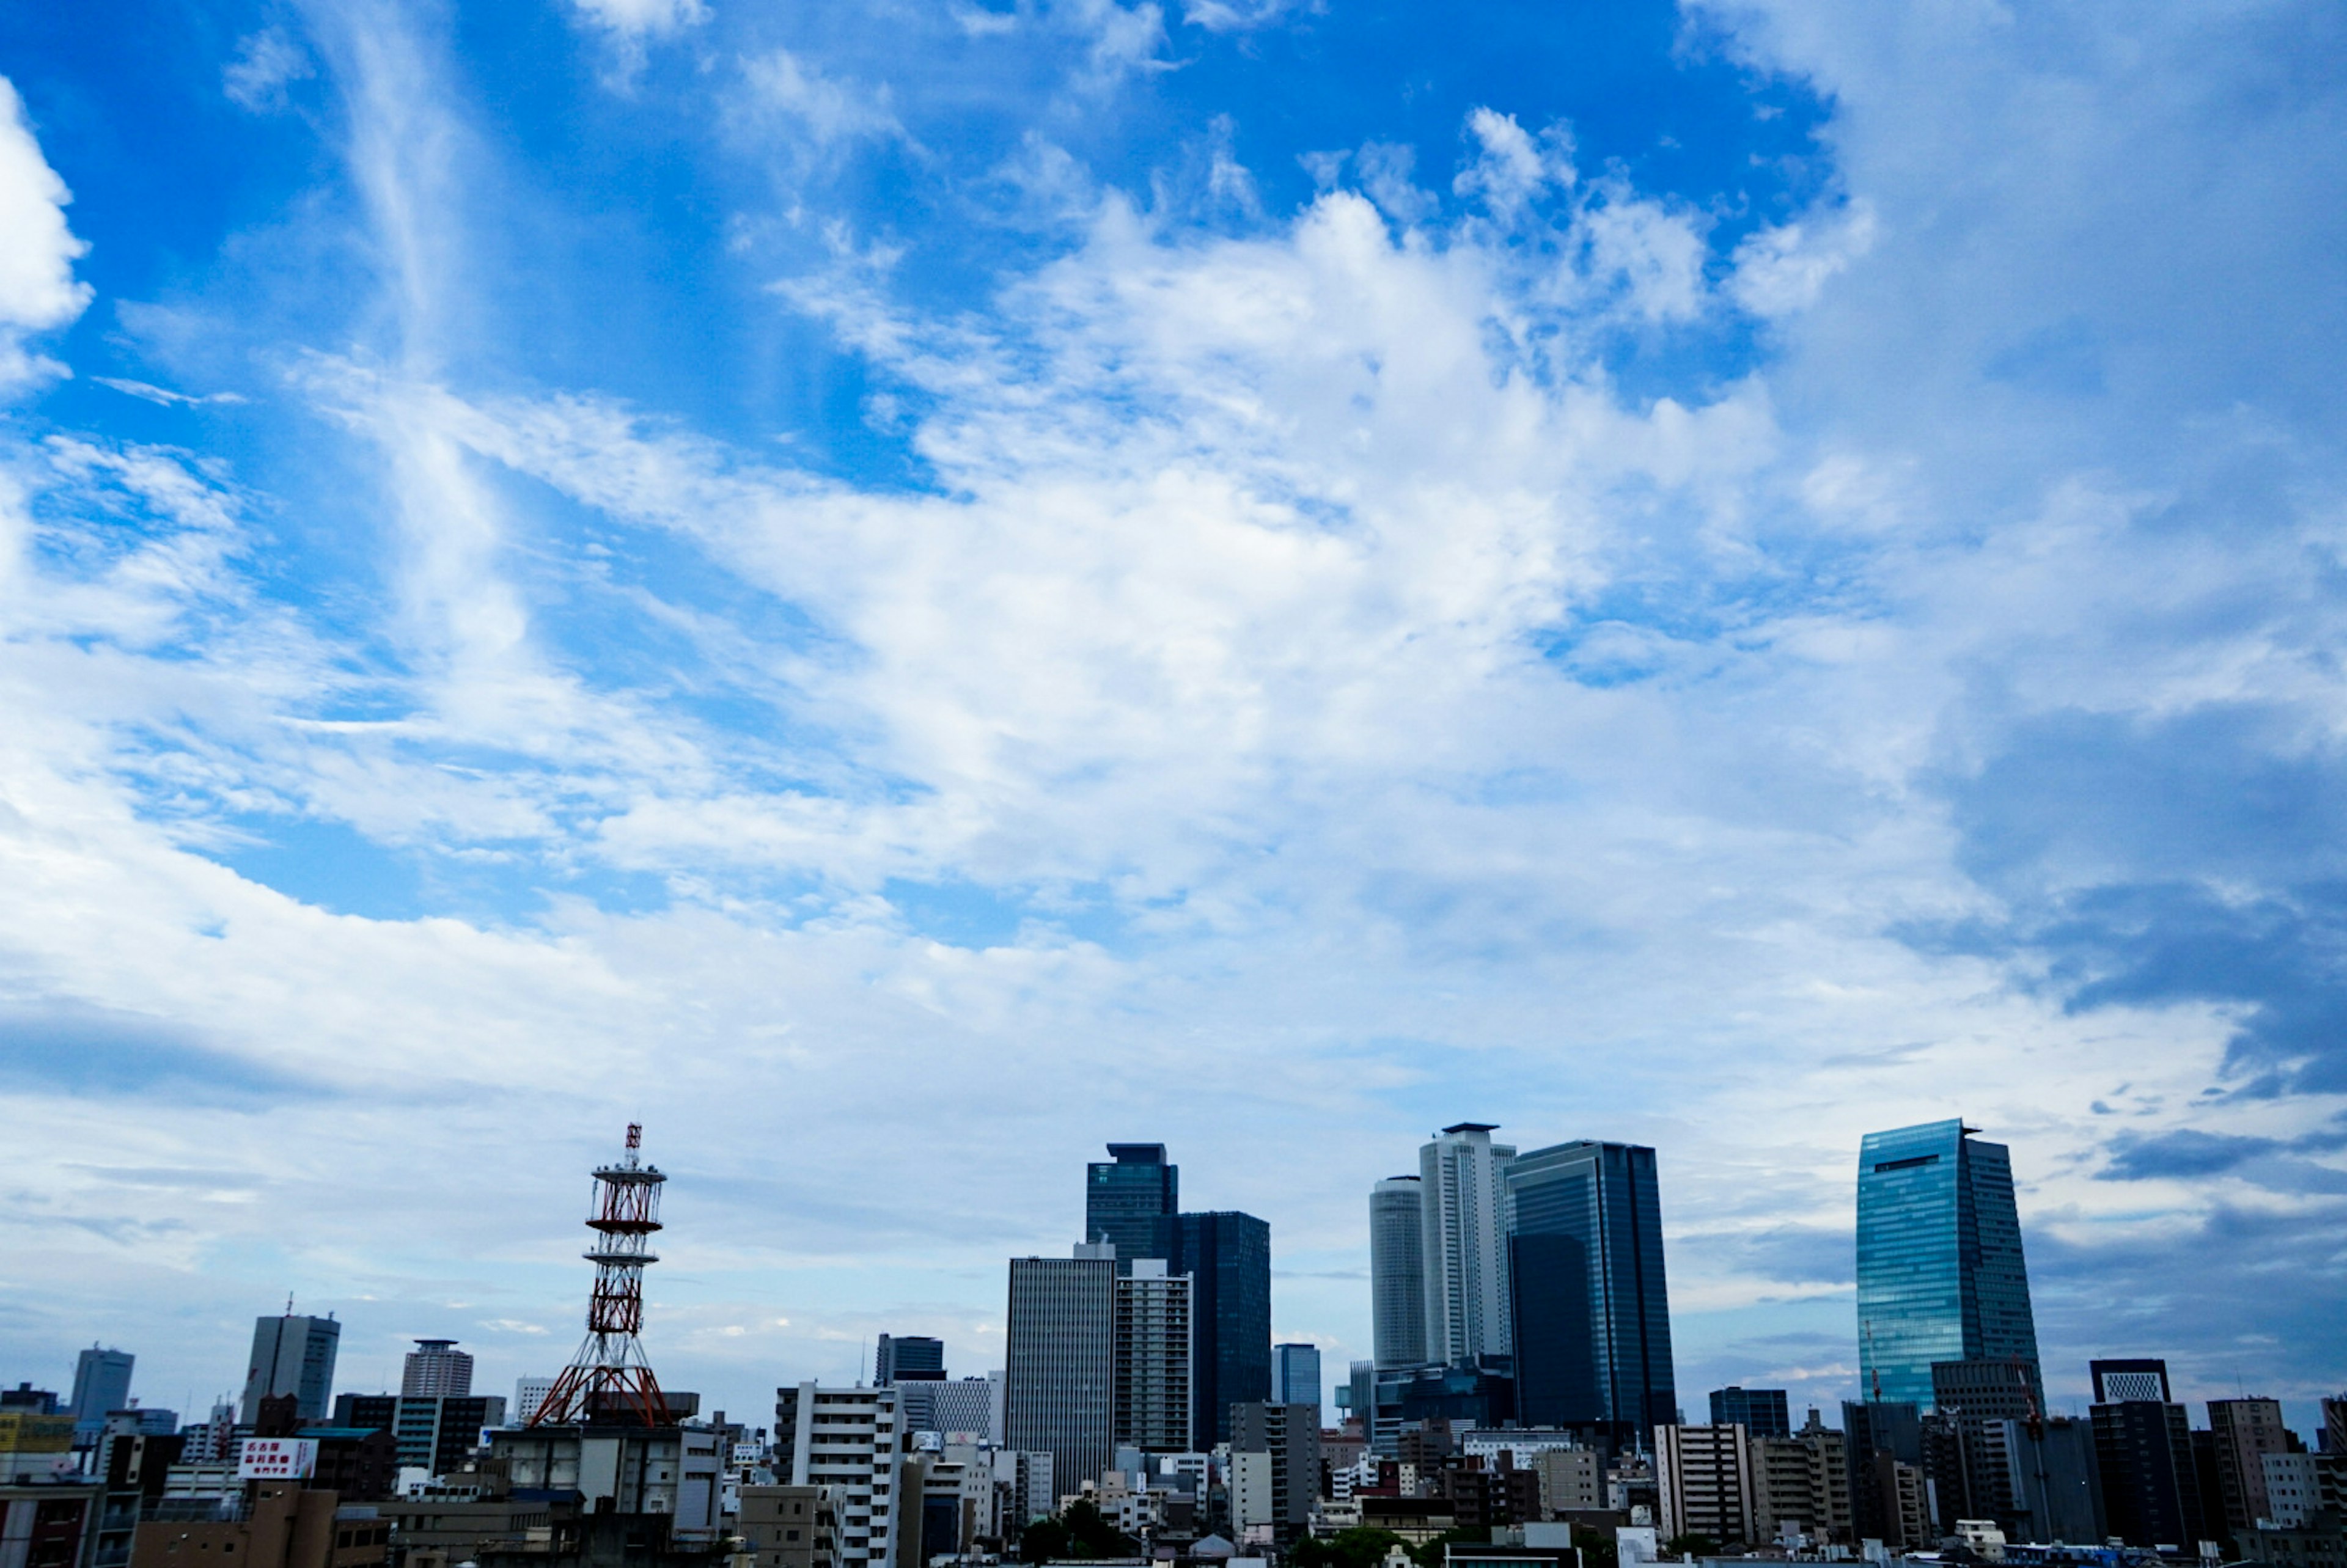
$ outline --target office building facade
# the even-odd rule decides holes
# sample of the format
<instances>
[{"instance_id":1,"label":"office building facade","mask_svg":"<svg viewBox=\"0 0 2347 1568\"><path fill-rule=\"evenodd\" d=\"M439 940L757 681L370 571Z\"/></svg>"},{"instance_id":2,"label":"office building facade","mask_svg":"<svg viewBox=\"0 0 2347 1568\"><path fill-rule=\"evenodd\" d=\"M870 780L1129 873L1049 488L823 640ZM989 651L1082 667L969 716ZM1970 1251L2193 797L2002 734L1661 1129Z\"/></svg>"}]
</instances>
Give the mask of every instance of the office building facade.
<instances>
[{"instance_id":1,"label":"office building facade","mask_svg":"<svg viewBox=\"0 0 2347 1568\"><path fill-rule=\"evenodd\" d=\"M876 1341L873 1383L883 1388L901 1381L942 1380L947 1377L943 1341L934 1337L918 1336L894 1336L883 1333Z\"/></svg>"},{"instance_id":2,"label":"office building facade","mask_svg":"<svg viewBox=\"0 0 2347 1568\"><path fill-rule=\"evenodd\" d=\"M1742 1425L1754 1439L1786 1437L1791 1434L1787 1391L1782 1389L1749 1389L1733 1386L1709 1392L1708 1402L1712 1425Z\"/></svg>"},{"instance_id":3,"label":"office building facade","mask_svg":"<svg viewBox=\"0 0 2347 1568\"><path fill-rule=\"evenodd\" d=\"M1171 1227L1179 1210L1179 1168L1167 1161L1165 1145L1153 1143L1109 1143L1110 1161L1091 1163L1087 1172L1084 1239L1089 1243L1107 1242L1115 1247L1119 1272L1127 1273L1133 1259L1171 1257Z\"/></svg>"},{"instance_id":4,"label":"office building facade","mask_svg":"<svg viewBox=\"0 0 2347 1568\"><path fill-rule=\"evenodd\" d=\"M417 1339L417 1348L405 1357L401 1390L402 1397L424 1399L463 1398L470 1397L474 1361L470 1354L456 1349L456 1341L445 1339Z\"/></svg>"},{"instance_id":5,"label":"office building facade","mask_svg":"<svg viewBox=\"0 0 2347 1568\"><path fill-rule=\"evenodd\" d=\"M1194 1297L1191 1277L1169 1273L1163 1259L1133 1259L1130 1272L1114 1284L1114 1441L1149 1453L1188 1452L1194 1430Z\"/></svg>"},{"instance_id":6,"label":"office building facade","mask_svg":"<svg viewBox=\"0 0 2347 1568\"><path fill-rule=\"evenodd\" d=\"M1870 1399L1926 1403L1932 1399L1932 1368L1934 1362L2019 1362L2040 1409L2044 1409L2043 1384L2008 1150L1980 1139L1958 1119L1866 1134L1860 1149L1857 1204L1857 1281L1861 1387Z\"/></svg>"},{"instance_id":7,"label":"office building facade","mask_svg":"<svg viewBox=\"0 0 2347 1568\"><path fill-rule=\"evenodd\" d=\"M1069 1258L1028 1257L1010 1261L1004 1445L1017 1450L1051 1452L1057 1483L1073 1491L1086 1481L1097 1481L1112 1458L1115 1416L1115 1315L1117 1261L1109 1244L1080 1244Z\"/></svg>"},{"instance_id":8,"label":"office building facade","mask_svg":"<svg viewBox=\"0 0 2347 1568\"><path fill-rule=\"evenodd\" d=\"M1517 1417L1528 1425L1603 1429L1614 1441L1635 1442L1654 1428L1678 1419L1654 1150L1645 1147L1582 1140L1512 1156L1505 1169Z\"/></svg>"},{"instance_id":9,"label":"office building facade","mask_svg":"<svg viewBox=\"0 0 2347 1568\"><path fill-rule=\"evenodd\" d=\"M1855 1540L1850 1474L1845 1433L1824 1427L1814 1409L1799 1431L1749 1437L1754 1492L1753 1519L1756 1542L1800 1533L1818 1541L1847 1543Z\"/></svg>"},{"instance_id":10,"label":"office building facade","mask_svg":"<svg viewBox=\"0 0 2347 1568\"><path fill-rule=\"evenodd\" d=\"M1229 1440L1231 1405L1267 1400L1271 1390L1270 1228L1264 1220L1235 1211L1178 1214L1174 1223L1169 1272L1188 1275L1194 1283L1193 1450L1206 1451Z\"/></svg>"},{"instance_id":11,"label":"office building facade","mask_svg":"<svg viewBox=\"0 0 2347 1568\"><path fill-rule=\"evenodd\" d=\"M1508 1355L1512 1349L1505 1238L1505 1172L1515 1150L1491 1142L1492 1124L1460 1122L1445 1128L1420 1150L1421 1247L1426 1322L1425 1360L1448 1365L1472 1363L1483 1355Z\"/></svg>"},{"instance_id":12,"label":"office building facade","mask_svg":"<svg viewBox=\"0 0 2347 1568\"><path fill-rule=\"evenodd\" d=\"M261 1399L273 1396L294 1395L301 1420L321 1422L329 1415L341 1325L331 1317L320 1317L290 1314L257 1318L240 1414L241 1422L250 1426L259 1420Z\"/></svg>"},{"instance_id":13,"label":"office building facade","mask_svg":"<svg viewBox=\"0 0 2347 1568\"><path fill-rule=\"evenodd\" d=\"M395 1437L398 1467L422 1469L433 1476L442 1476L462 1468L479 1442L482 1430L503 1425L507 1417L506 1399L496 1396L422 1397L345 1394L335 1397L332 1419L334 1428L361 1431L389 1430Z\"/></svg>"},{"instance_id":14,"label":"office building facade","mask_svg":"<svg viewBox=\"0 0 2347 1568\"><path fill-rule=\"evenodd\" d=\"M135 1358L132 1353L94 1346L78 1353L68 1409L75 1421L75 1447L89 1447L105 1429L108 1415L115 1411L128 1409Z\"/></svg>"},{"instance_id":15,"label":"office building facade","mask_svg":"<svg viewBox=\"0 0 2347 1568\"><path fill-rule=\"evenodd\" d=\"M1424 1184L1418 1175L1399 1175L1377 1182L1370 1196L1370 1262L1373 1320L1372 1358L1378 1368L1416 1367L1428 1361L1426 1276L1422 1204Z\"/></svg>"},{"instance_id":16,"label":"office building facade","mask_svg":"<svg viewBox=\"0 0 2347 1568\"><path fill-rule=\"evenodd\" d=\"M1274 1346L1271 1402L1282 1404L1309 1404L1317 1408L1324 1404L1320 1352L1316 1345L1290 1341Z\"/></svg>"}]
</instances>

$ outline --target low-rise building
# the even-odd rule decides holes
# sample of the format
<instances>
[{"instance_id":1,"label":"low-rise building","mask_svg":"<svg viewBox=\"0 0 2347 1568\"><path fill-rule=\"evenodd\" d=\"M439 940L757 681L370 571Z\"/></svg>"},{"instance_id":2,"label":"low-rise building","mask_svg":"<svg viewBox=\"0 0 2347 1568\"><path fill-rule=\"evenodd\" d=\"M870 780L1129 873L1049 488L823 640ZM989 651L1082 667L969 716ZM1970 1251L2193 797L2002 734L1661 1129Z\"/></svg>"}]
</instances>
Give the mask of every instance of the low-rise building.
<instances>
[{"instance_id":1,"label":"low-rise building","mask_svg":"<svg viewBox=\"0 0 2347 1568\"><path fill-rule=\"evenodd\" d=\"M291 1480L256 1482L250 1500L222 1501L207 1519L158 1519L137 1526L130 1568L388 1568L390 1528L371 1505L347 1504L331 1489L307 1487Z\"/></svg>"},{"instance_id":2,"label":"low-rise building","mask_svg":"<svg viewBox=\"0 0 2347 1568\"><path fill-rule=\"evenodd\" d=\"M0 1568L77 1568L93 1542L98 1517L99 1489L77 1478L44 1478L36 1480L0 1481ZM66 1419L69 1437L71 1419Z\"/></svg>"},{"instance_id":3,"label":"low-rise building","mask_svg":"<svg viewBox=\"0 0 2347 1568\"><path fill-rule=\"evenodd\" d=\"M752 1568L838 1568L838 1495L835 1489L821 1485L744 1485L741 1490L741 1509L736 1526L753 1560Z\"/></svg>"}]
</instances>

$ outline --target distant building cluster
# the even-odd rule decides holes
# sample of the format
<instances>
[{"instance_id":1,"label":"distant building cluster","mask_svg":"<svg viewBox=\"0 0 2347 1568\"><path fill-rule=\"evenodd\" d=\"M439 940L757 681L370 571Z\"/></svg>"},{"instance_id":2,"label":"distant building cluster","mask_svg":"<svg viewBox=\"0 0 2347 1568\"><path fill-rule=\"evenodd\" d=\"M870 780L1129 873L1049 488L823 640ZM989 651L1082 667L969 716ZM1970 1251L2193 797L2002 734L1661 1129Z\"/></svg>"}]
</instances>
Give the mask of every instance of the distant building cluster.
<instances>
[{"instance_id":1,"label":"distant building cluster","mask_svg":"<svg viewBox=\"0 0 2347 1568\"><path fill-rule=\"evenodd\" d=\"M1856 1177L1858 1398L1795 1421L1786 1389L1722 1387L1690 1422L1676 1384L1655 1151L1587 1140L1520 1152L1479 1122L1447 1126L1368 1194L1373 1357L1347 1368L1327 1411L1319 1348L1272 1340L1270 1226L1251 1214L1182 1209L1178 1170L1161 1143L1114 1143L1087 1169L1081 1236L1064 1255L1009 1259L1003 1367L957 1378L937 1337L880 1335L867 1383L783 1382L770 1430L701 1414L698 1396L661 1386L640 1337L663 1173L641 1160L632 1126L623 1157L598 1170L586 1335L568 1368L518 1380L511 1399L474 1393L473 1358L451 1338L417 1339L395 1394L335 1390L340 1323L287 1309L256 1320L242 1389L192 1423L132 1399L133 1356L97 1345L79 1353L68 1397L26 1383L0 1393L0 1568L969 1568L1002 1562L1163 1568L1623 1568L1659 1561L2013 1564L2019 1568L2347 1568L2347 1395L2326 1400L2311 1446L2268 1398L2212 1399L2197 1428L2159 1358L2092 1359L2089 1413L2057 1417L2047 1409L2009 1152L1955 1120L1868 1134Z\"/></svg>"}]
</instances>

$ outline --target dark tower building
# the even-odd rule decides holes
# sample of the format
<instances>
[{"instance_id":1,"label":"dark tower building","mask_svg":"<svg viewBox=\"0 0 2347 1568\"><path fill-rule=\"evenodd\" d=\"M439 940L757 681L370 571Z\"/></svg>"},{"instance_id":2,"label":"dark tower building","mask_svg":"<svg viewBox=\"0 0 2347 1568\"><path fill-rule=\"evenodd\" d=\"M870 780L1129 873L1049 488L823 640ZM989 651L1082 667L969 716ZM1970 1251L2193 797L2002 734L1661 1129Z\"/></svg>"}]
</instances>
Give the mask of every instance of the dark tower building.
<instances>
[{"instance_id":1,"label":"dark tower building","mask_svg":"<svg viewBox=\"0 0 2347 1568\"><path fill-rule=\"evenodd\" d=\"M1600 1429L1611 1441L1644 1448L1654 1427L1678 1419L1654 1150L1648 1147L1581 1141L1516 1154L1506 1169L1512 1342L1518 1419L1526 1426Z\"/></svg>"},{"instance_id":2,"label":"dark tower building","mask_svg":"<svg viewBox=\"0 0 2347 1568\"><path fill-rule=\"evenodd\" d=\"M1266 1221L1237 1211L1175 1214L1169 1224L1174 1243L1168 1271L1194 1276L1194 1448L1202 1453L1230 1439L1232 1405L1269 1402L1271 1389L1270 1234ZM1172 1192L1172 1167L1167 1166L1167 1192Z\"/></svg>"},{"instance_id":3,"label":"dark tower building","mask_svg":"<svg viewBox=\"0 0 2347 1568\"><path fill-rule=\"evenodd\" d=\"M1713 1426L1744 1425L1751 1438L1789 1438L1790 1432L1787 1389L1748 1389L1733 1386L1709 1392L1710 1419Z\"/></svg>"},{"instance_id":4,"label":"dark tower building","mask_svg":"<svg viewBox=\"0 0 2347 1568\"><path fill-rule=\"evenodd\" d=\"M1178 1212L1178 1167L1167 1162L1165 1146L1160 1143L1112 1143L1106 1146L1112 1160L1089 1163L1086 1199L1085 1239L1089 1244L1105 1240L1115 1246L1119 1274L1129 1274L1133 1258L1170 1258L1173 1223Z\"/></svg>"},{"instance_id":5,"label":"dark tower building","mask_svg":"<svg viewBox=\"0 0 2347 1568\"><path fill-rule=\"evenodd\" d=\"M883 1333L876 1338L873 1381L875 1387L887 1387L907 1381L942 1381L946 1377L943 1342L936 1337L915 1336L894 1336Z\"/></svg>"},{"instance_id":6,"label":"dark tower building","mask_svg":"<svg viewBox=\"0 0 2347 1568\"><path fill-rule=\"evenodd\" d=\"M2109 1532L2134 1546L2170 1545L2190 1553L2209 1534L2186 1407L2172 1401L2164 1362L2155 1360L2096 1361L2089 1363L2096 1399L2091 1409L2096 1451Z\"/></svg>"}]
</instances>

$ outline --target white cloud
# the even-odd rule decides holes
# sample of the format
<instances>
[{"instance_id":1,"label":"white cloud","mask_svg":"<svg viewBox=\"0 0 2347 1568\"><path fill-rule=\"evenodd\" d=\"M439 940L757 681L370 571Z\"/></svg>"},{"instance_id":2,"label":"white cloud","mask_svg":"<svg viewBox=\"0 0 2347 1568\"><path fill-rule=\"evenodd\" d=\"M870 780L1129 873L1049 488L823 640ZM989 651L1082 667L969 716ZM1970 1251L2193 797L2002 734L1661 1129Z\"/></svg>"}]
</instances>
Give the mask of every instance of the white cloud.
<instances>
[{"instance_id":1,"label":"white cloud","mask_svg":"<svg viewBox=\"0 0 2347 1568\"><path fill-rule=\"evenodd\" d=\"M255 113L282 109L287 102L286 88L291 83L314 77L315 67L309 55L281 28L269 26L241 39L236 56L223 68L222 88L231 100Z\"/></svg>"},{"instance_id":2,"label":"white cloud","mask_svg":"<svg viewBox=\"0 0 2347 1568\"><path fill-rule=\"evenodd\" d=\"M903 128L889 108L887 86L870 88L833 79L785 49L778 48L743 62L743 74L758 106L784 113L805 126L818 147L862 138L903 138Z\"/></svg>"},{"instance_id":3,"label":"white cloud","mask_svg":"<svg viewBox=\"0 0 2347 1568\"><path fill-rule=\"evenodd\" d=\"M664 36L707 21L711 12L702 0L571 0L576 10L583 18L618 36L634 39Z\"/></svg>"},{"instance_id":4,"label":"white cloud","mask_svg":"<svg viewBox=\"0 0 2347 1568\"><path fill-rule=\"evenodd\" d=\"M1548 188L1568 189L1576 182L1572 138L1563 127L1551 128L1535 139L1514 118L1484 106L1471 112L1467 128L1480 149L1475 159L1453 179L1454 193L1481 201L1495 220L1504 225L1515 222Z\"/></svg>"},{"instance_id":5,"label":"white cloud","mask_svg":"<svg viewBox=\"0 0 2347 1568\"><path fill-rule=\"evenodd\" d=\"M0 395L67 372L63 364L31 351L26 342L35 335L67 325L78 317L91 297L91 286L75 278L73 264L89 247L69 231L63 209L73 200L70 191L46 161L13 82L0 77Z\"/></svg>"},{"instance_id":6,"label":"white cloud","mask_svg":"<svg viewBox=\"0 0 2347 1568\"><path fill-rule=\"evenodd\" d=\"M1865 254L1874 242L1875 226L1871 207L1862 200L1797 221L1756 231L1738 245L1733 259L1734 272L1726 288L1730 295L1755 315L1772 318L1793 313L1811 306L1829 281Z\"/></svg>"}]
</instances>

